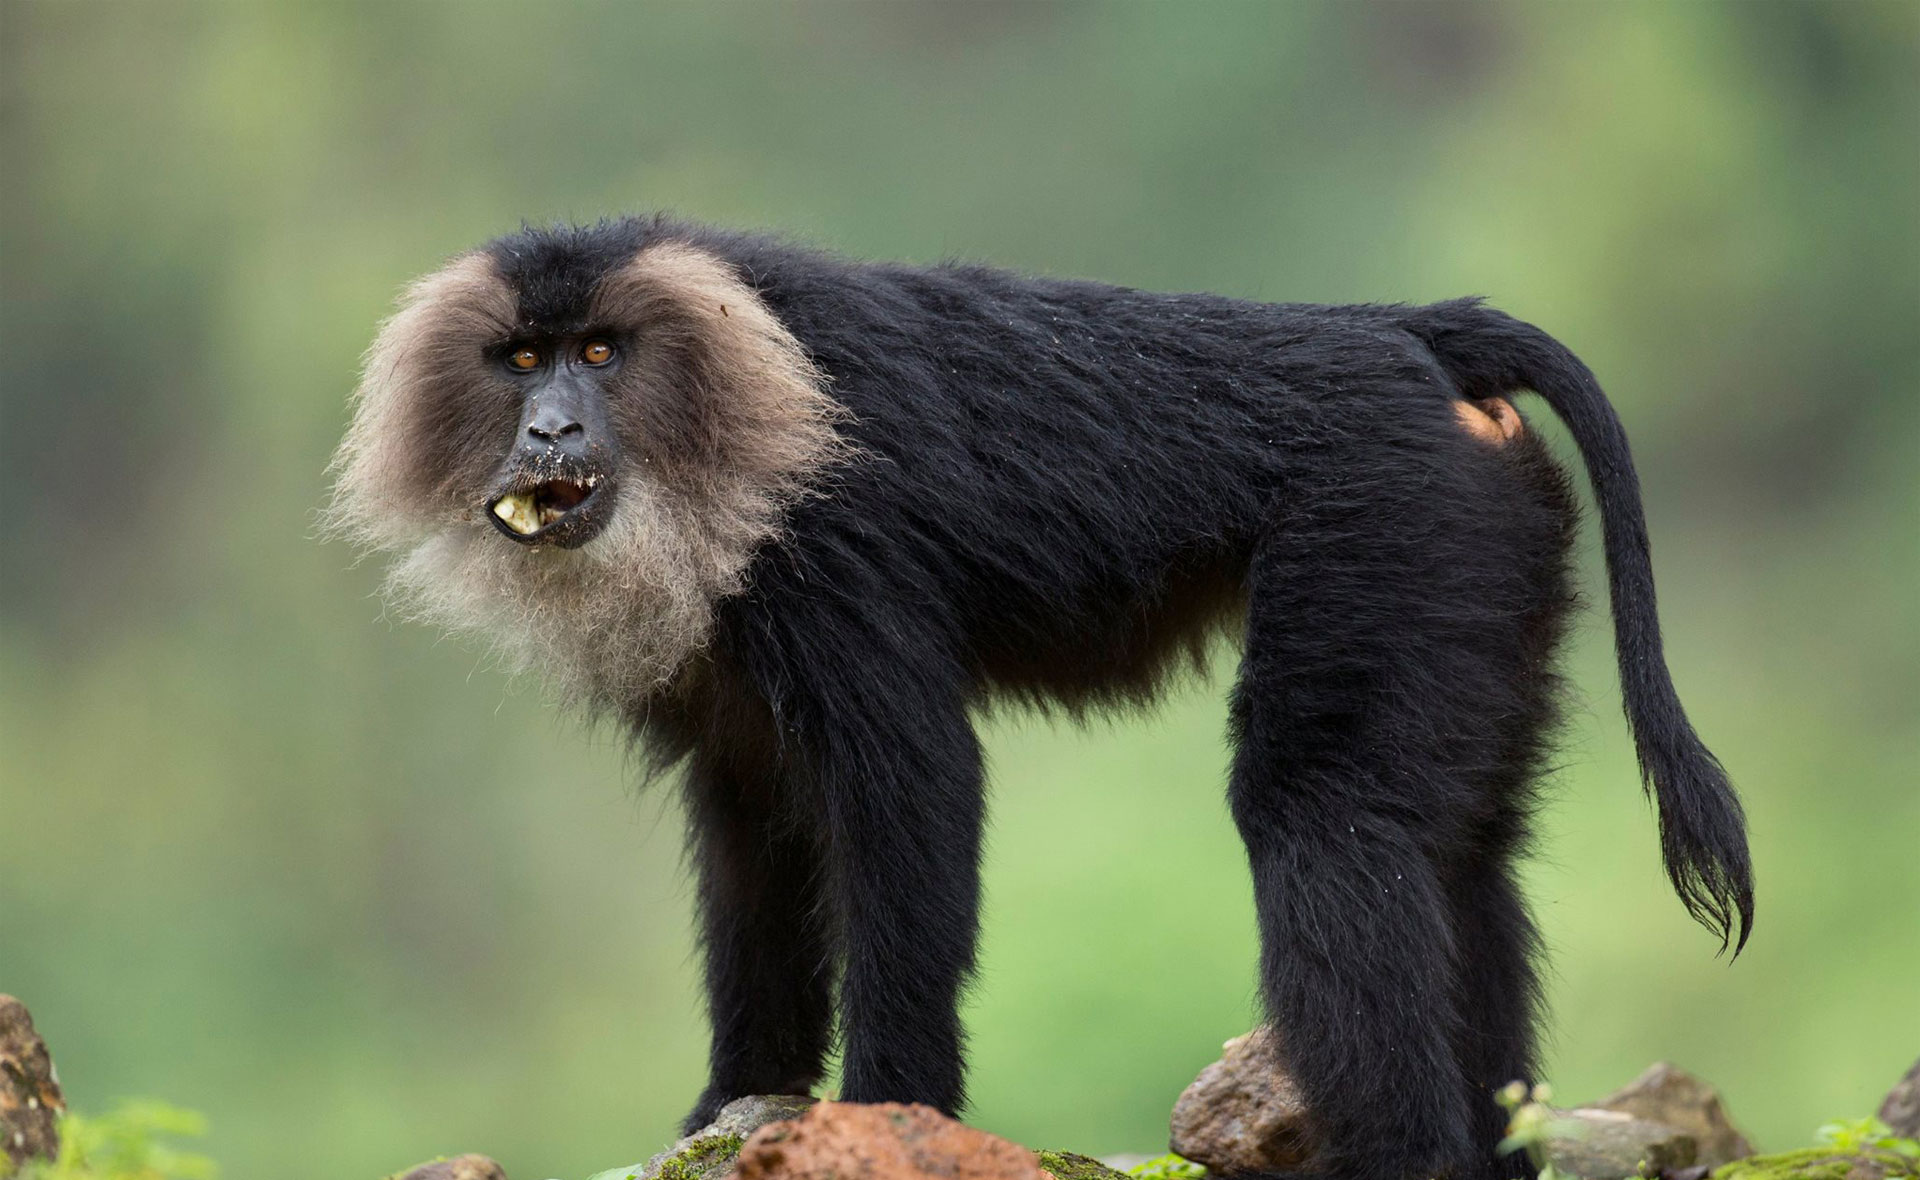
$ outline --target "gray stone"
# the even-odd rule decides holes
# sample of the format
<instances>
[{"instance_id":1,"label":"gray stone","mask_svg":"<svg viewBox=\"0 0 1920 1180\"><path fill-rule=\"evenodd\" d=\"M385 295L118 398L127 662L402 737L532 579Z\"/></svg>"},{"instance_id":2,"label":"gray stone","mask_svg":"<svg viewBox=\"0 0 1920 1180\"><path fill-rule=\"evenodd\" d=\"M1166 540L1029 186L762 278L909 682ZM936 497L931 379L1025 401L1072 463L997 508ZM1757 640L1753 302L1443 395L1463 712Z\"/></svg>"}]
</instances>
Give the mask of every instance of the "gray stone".
<instances>
[{"instance_id":1,"label":"gray stone","mask_svg":"<svg viewBox=\"0 0 1920 1180\"><path fill-rule=\"evenodd\" d=\"M1277 1037L1265 1025L1224 1043L1222 1059L1206 1067L1178 1100L1172 1112L1170 1150L1215 1172L1315 1172L1315 1139L1300 1090L1281 1062Z\"/></svg>"},{"instance_id":2,"label":"gray stone","mask_svg":"<svg viewBox=\"0 0 1920 1180\"><path fill-rule=\"evenodd\" d=\"M731 1173L744 1139L762 1126L799 1117L815 1104L815 1099L805 1096L775 1095L742 1097L725 1105L713 1122L642 1163L598 1173L589 1180L658 1180L670 1170L670 1180L719 1180Z\"/></svg>"},{"instance_id":3,"label":"gray stone","mask_svg":"<svg viewBox=\"0 0 1920 1180\"><path fill-rule=\"evenodd\" d=\"M1647 1121L1661 1123L1692 1136L1698 1149L1694 1164L1716 1167L1754 1154L1753 1146L1731 1121L1714 1086L1664 1061L1653 1065L1629 1085L1599 1101L1589 1104L1591 1108L1622 1112Z\"/></svg>"},{"instance_id":4,"label":"gray stone","mask_svg":"<svg viewBox=\"0 0 1920 1180\"><path fill-rule=\"evenodd\" d=\"M433 1161L419 1165L401 1175L397 1180L507 1180L504 1171L498 1163L483 1155L466 1154L456 1157Z\"/></svg>"},{"instance_id":5,"label":"gray stone","mask_svg":"<svg viewBox=\"0 0 1920 1180\"><path fill-rule=\"evenodd\" d=\"M811 1096L768 1095L743 1097L724 1105L713 1123L702 1129L697 1136L738 1134L743 1137L768 1124L799 1117L807 1112L818 1101Z\"/></svg>"},{"instance_id":6,"label":"gray stone","mask_svg":"<svg viewBox=\"0 0 1920 1180\"><path fill-rule=\"evenodd\" d=\"M1916 1062L1888 1094L1878 1110L1878 1117L1891 1128L1895 1135L1904 1138L1920 1139L1920 1060Z\"/></svg>"},{"instance_id":7,"label":"gray stone","mask_svg":"<svg viewBox=\"0 0 1920 1180\"><path fill-rule=\"evenodd\" d=\"M1565 1133L1556 1133L1547 1144L1548 1159L1558 1171L1589 1180L1617 1180L1694 1166L1699 1148L1693 1135L1662 1123L1639 1118L1623 1111L1587 1107L1555 1112L1555 1118Z\"/></svg>"}]
</instances>

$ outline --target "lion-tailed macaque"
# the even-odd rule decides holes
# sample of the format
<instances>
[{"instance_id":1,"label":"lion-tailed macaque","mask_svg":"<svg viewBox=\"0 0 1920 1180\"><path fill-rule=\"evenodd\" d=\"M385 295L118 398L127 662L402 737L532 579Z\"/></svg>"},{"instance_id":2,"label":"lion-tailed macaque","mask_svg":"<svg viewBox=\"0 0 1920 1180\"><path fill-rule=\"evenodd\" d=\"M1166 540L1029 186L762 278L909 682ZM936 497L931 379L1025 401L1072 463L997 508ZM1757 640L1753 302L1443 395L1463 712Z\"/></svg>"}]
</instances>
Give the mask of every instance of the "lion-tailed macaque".
<instances>
[{"instance_id":1,"label":"lion-tailed macaque","mask_svg":"<svg viewBox=\"0 0 1920 1180\"><path fill-rule=\"evenodd\" d=\"M388 593L421 620L483 637L583 709L620 719L660 767L680 767L695 854L712 1040L709 1078L686 1127L746 1093L804 1093L818 1082L838 1024L846 1100L964 1104L959 996L974 962L983 804L982 757L971 714L1000 699L1080 714L1141 706L1224 632L1244 650L1231 700L1230 805L1250 862L1260 934L1259 988L1285 1063L1312 1111L1323 1173L1358 1180L1509 1175L1494 1090L1535 1070L1536 940L1515 876L1557 714L1556 652L1573 600L1568 563L1577 505L1566 476L1508 399L1531 390L1563 420L1589 471L1603 537L1624 699L1674 887L1689 910L1738 950L1753 919L1749 862L1738 798L1685 717L1664 662L1640 494L1622 426L1585 365L1542 331L1467 299L1425 306L1272 304L1033 277L978 266L861 263L778 240L655 217L510 233L415 283L371 350L338 463L335 528L393 557Z\"/></svg>"}]
</instances>

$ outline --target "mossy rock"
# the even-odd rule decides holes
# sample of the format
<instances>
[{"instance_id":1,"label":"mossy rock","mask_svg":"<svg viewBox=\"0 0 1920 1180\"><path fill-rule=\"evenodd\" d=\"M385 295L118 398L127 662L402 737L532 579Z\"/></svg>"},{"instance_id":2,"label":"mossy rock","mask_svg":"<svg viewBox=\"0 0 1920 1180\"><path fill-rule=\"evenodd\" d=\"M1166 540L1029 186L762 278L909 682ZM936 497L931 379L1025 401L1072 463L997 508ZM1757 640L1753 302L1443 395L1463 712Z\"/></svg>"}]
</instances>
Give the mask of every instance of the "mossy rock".
<instances>
[{"instance_id":1,"label":"mossy rock","mask_svg":"<svg viewBox=\"0 0 1920 1180\"><path fill-rule=\"evenodd\" d=\"M719 1180L730 1172L744 1142L744 1136L724 1133L698 1136L686 1141L671 1153L648 1162L598 1173L589 1180Z\"/></svg>"},{"instance_id":2,"label":"mossy rock","mask_svg":"<svg viewBox=\"0 0 1920 1180\"><path fill-rule=\"evenodd\" d=\"M1040 1150L1035 1152L1041 1167L1058 1180L1131 1180L1127 1173L1117 1171L1090 1157L1074 1153Z\"/></svg>"},{"instance_id":3,"label":"mossy rock","mask_svg":"<svg viewBox=\"0 0 1920 1180\"><path fill-rule=\"evenodd\" d=\"M1042 1168L1058 1180L1200 1180L1208 1174L1203 1166L1171 1154L1152 1159L1128 1171L1119 1171L1091 1157L1069 1152L1037 1150L1035 1154Z\"/></svg>"},{"instance_id":4,"label":"mossy rock","mask_svg":"<svg viewBox=\"0 0 1920 1180\"><path fill-rule=\"evenodd\" d=\"M1829 1148L1815 1148L1779 1154L1756 1156L1726 1164L1711 1173L1711 1180L1920 1180L1920 1161L1894 1152L1868 1148L1858 1152L1839 1152Z\"/></svg>"},{"instance_id":5,"label":"mossy rock","mask_svg":"<svg viewBox=\"0 0 1920 1180\"><path fill-rule=\"evenodd\" d=\"M744 1096L727 1104L710 1124L642 1163L601 1171L588 1180L719 1180L729 1172L747 1137L764 1125L802 1116L814 1103L812 1097L787 1095Z\"/></svg>"}]
</instances>

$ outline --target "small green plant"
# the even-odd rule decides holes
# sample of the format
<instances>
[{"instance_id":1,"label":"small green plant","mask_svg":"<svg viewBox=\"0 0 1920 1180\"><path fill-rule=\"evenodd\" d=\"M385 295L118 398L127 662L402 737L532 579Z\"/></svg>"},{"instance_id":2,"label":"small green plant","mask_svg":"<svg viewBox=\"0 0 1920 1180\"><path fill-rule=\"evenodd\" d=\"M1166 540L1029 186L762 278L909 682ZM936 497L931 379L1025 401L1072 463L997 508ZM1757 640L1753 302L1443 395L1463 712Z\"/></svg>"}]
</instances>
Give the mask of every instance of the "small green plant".
<instances>
[{"instance_id":1,"label":"small green plant","mask_svg":"<svg viewBox=\"0 0 1920 1180\"><path fill-rule=\"evenodd\" d=\"M1496 1148L1502 1156L1524 1150L1540 1180L1573 1180L1556 1170L1549 1157L1548 1145L1554 1138L1567 1138L1578 1134L1581 1129L1578 1124L1559 1118L1550 1106L1552 1088L1544 1082L1529 1088L1523 1081L1513 1081L1497 1093L1494 1099L1510 1113L1506 1135Z\"/></svg>"},{"instance_id":2,"label":"small green plant","mask_svg":"<svg viewBox=\"0 0 1920 1180\"><path fill-rule=\"evenodd\" d=\"M1204 1166L1174 1154L1167 1154L1141 1163L1127 1170L1129 1175L1147 1180L1200 1180L1208 1174Z\"/></svg>"},{"instance_id":3,"label":"small green plant","mask_svg":"<svg viewBox=\"0 0 1920 1180\"><path fill-rule=\"evenodd\" d=\"M10 1180L215 1180L218 1168L210 1158L174 1148L165 1139L196 1138L206 1134L205 1118L197 1113L154 1102L126 1102L106 1116L83 1116L67 1111L59 1120L60 1151L57 1160L33 1160L15 1169L0 1155L0 1176Z\"/></svg>"},{"instance_id":4,"label":"small green plant","mask_svg":"<svg viewBox=\"0 0 1920 1180\"><path fill-rule=\"evenodd\" d=\"M1816 1131L1816 1137L1820 1143L1846 1153L1855 1154L1872 1149L1886 1151L1909 1158L1920 1159L1920 1140L1895 1136L1885 1123L1873 1116L1854 1120L1837 1120L1822 1124Z\"/></svg>"}]
</instances>

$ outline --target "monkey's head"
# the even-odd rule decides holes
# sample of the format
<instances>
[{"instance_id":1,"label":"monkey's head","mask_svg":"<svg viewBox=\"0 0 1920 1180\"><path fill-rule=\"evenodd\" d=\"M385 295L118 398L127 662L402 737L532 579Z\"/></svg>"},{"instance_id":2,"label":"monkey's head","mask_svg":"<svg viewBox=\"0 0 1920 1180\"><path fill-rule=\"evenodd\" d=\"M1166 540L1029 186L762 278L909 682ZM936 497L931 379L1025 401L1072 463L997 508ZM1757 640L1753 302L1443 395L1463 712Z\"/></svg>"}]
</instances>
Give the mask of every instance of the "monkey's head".
<instances>
[{"instance_id":1,"label":"monkey's head","mask_svg":"<svg viewBox=\"0 0 1920 1180\"><path fill-rule=\"evenodd\" d=\"M338 453L330 526L369 549L395 554L386 592L405 613L449 628L482 633L517 667L538 667L560 688L602 706L627 706L675 674L706 641L715 600L740 590L751 555L780 531L783 515L845 451L835 428L841 414L799 343L731 264L661 223L626 221L579 229L528 230L490 243L413 284L368 353L350 427Z\"/></svg>"}]
</instances>

